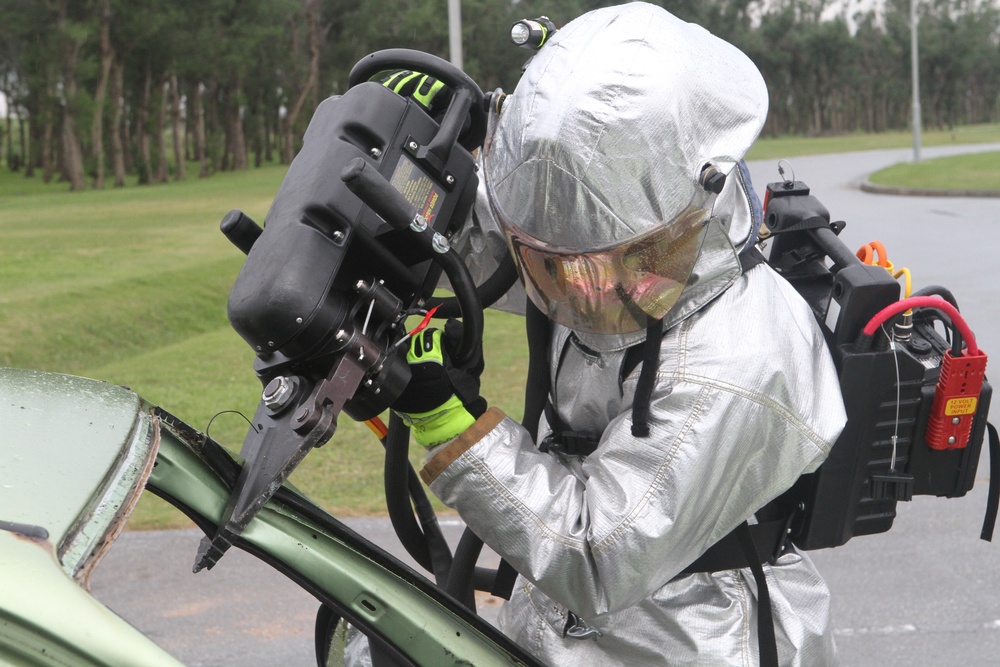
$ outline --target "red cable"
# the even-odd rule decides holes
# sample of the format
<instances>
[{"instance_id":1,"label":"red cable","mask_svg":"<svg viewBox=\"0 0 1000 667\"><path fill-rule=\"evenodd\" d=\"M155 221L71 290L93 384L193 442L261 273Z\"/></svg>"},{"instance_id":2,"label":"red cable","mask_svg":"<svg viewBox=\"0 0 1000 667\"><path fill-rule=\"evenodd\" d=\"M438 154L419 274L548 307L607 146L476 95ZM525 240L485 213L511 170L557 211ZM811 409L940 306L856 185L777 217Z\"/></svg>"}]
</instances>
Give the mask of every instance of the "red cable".
<instances>
[{"instance_id":1,"label":"red cable","mask_svg":"<svg viewBox=\"0 0 1000 667\"><path fill-rule=\"evenodd\" d=\"M980 352L973 333L957 309L951 304L940 297L926 296L905 298L886 307L877 313L862 330L864 335L873 336L880 326L891 317L911 308L928 307L937 309L948 315L966 343L969 356L978 356Z\"/></svg>"},{"instance_id":2,"label":"red cable","mask_svg":"<svg viewBox=\"0 0 1000 667\"><path fill-rule=\"evenodd\" d=\"M419 325L409 332L408 336L414 336L428 326L431 319L440 306L440 304L428 311Z\"/></svg>"}]
</instances>

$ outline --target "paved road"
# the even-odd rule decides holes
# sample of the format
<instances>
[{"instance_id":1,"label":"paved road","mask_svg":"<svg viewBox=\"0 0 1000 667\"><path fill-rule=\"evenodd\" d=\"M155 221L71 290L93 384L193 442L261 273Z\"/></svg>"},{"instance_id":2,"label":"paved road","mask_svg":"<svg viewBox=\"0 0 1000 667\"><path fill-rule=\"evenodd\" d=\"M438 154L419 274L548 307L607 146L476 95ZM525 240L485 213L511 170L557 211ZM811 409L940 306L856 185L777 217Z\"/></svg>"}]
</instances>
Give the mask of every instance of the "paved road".
<instances>
[{"instance_id":1,"label":"paved road","mask_svg":"<svg viewBox=\"0 0 1000 667\"><path fill-rule=\"evenodd\" d=\"M812 553L834 594L834 628L844 665L921 665L970 667L996 665L1000 654L1000 546L978 540L987 480L984 458L977 487L966 498L947 501L925 498L901 505L894 529L886 534L855 539L842 548ZM249 556L233 550L210 573L189 574L200 534L192 530L125 534L95 574L92 590L98 597L187 664L194 666L237 665L256 667L312 665L312 620L317 605L309 596ZM1000 351L1000 280L992 272L1000 268L996 255L1000 242L1000 199L921 198L865 194L856 187L866 173L909 158L909 151L900 150L792 159L795 177L808 183L836 218L849 222L844 237L851 248L874 239L884 242L895 265L912 268L916 287L936 283L951 287L985 351ZM385 519L355 519L347 523L396 554L400 553ZM761 192L766 181L777 180L776 161L750 163L751 172ZM971 150L999 150L1000 145L923 150L926 157ZM446 530L455 537L461 531L457 520L445 519ZM484 605L483 615L495 614L494 604Z\"/></svg>"}]
</instances>

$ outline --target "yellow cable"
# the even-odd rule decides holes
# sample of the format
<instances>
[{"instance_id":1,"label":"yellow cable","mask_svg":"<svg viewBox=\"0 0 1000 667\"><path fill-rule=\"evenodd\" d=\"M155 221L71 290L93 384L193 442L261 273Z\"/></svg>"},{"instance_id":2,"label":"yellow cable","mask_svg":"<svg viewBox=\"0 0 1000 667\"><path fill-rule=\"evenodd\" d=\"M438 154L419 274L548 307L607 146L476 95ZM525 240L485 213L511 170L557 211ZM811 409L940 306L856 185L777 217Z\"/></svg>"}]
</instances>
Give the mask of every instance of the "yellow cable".
<instances>
[{"instance_id":1,"label":"yellow cable","mask_svg":"<svg viewBox=\"0 0 1000 667\"><path fill-rule=\"evenodd\" d=\"M892 275L897 280L902 274L905 278L904 298L910 298L912 290L912 279L910 271L904 267L897 271Z\"/></svg>"},{"instance_id":2,"label":"yellow cable","mask_svg":"<svg viewBox=\"0 0 1000 667\"><path fill-rule=\"evenodd\" d=\"M873 241L864 245L857 251L856 255L863 263L883 267L896 279L903 275L905 279L904 298L910 298L912 290L912 277L910 271L904 267L896 270L892 262L889 261L885 247L880 241ZM907 310L906 314L912 314L912 310Z\"/></svg>"}]
</instances>

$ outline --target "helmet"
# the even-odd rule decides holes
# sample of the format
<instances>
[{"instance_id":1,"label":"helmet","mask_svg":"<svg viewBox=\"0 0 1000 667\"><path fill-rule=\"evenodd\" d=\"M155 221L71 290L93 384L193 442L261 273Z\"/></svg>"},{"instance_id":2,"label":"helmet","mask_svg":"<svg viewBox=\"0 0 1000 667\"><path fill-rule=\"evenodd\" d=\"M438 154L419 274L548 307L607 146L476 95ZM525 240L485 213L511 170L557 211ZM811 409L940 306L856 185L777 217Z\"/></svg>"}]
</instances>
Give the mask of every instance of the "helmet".
<instances>
[{"instance_id":1,"label":"helmet","mask_svg":"<svg viewBox=\"0 0 1000 667\"><path fill-rule=\"evenodd\" d=\"M698 256L703 228L712 215L716 188L706 189L704 174L728 174L750 148L766 118L767 92L758 70L743 53L694 24L685 23L653 4L633 3L589 12L565 26L532 58L513 94L506 99L498 116L494 111L483 151L484 182L490 206L504 233L529 298L553 320L581 332L617 334L638 331L663 318L681 296Z\"/></svg>"}]
</instances>

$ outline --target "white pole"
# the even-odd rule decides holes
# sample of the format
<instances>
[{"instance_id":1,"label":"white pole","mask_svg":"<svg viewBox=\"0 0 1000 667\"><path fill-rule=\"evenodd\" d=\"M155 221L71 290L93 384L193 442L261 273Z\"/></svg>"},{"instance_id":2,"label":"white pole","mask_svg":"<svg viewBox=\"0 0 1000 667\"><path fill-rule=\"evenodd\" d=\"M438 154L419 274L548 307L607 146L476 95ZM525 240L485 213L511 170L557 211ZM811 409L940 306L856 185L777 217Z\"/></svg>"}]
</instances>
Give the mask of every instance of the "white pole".
<instances>
[{"instance_id":1,"label":"white pole","mask_svg":"<svg viewBox=\"0 0 1000 667\"><path fill-rule=\"evenodd\" d=\"M918 17L917 8L918 0L910 0L911 10L911 59L913 108L912 115L914 163L920 163L921 131L922 122L921 115L919 78L918 37Z\"/></svg>"},{"instance_id":2,"label":"white pole","mask_svg":"<svg viewBox=\"0 0 1000 667\"><path fill-rule=\"evenodd\" d=\"M449 43L450 51L450 62L459 69L463 69L462 33L460 0L448 0Z\"/></svg>"}]
</instances>

